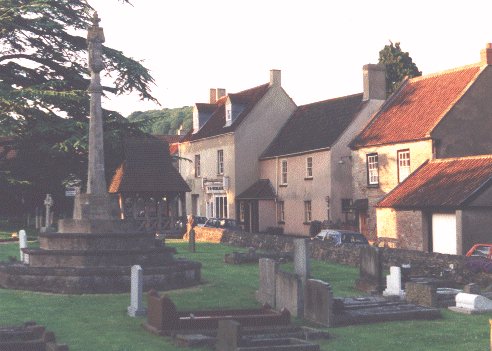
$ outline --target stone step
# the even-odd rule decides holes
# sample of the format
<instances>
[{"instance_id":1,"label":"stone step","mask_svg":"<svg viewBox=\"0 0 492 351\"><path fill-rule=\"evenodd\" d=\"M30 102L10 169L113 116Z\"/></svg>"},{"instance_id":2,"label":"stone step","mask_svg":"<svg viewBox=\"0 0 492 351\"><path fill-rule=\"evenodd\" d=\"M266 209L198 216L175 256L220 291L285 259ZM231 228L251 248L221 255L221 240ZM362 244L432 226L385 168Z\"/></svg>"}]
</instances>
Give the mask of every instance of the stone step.
<instances>
[{"instance_id":1,"label":"stone step","mask_svg":"<svg viewBox=\"0 0 492 351\"><path fill-rule=\"evenodd\" d=\"M32 249L23 249L24 254L29 255L29 265L33 267L56 267L54 268L67 267L128 266L128 267L136 264L145 265L163 265L173 261L173 255L175 251L173 248L163 247L155 247L146 249L116 250L54 250Z\"/></svg>"}]
</instances>

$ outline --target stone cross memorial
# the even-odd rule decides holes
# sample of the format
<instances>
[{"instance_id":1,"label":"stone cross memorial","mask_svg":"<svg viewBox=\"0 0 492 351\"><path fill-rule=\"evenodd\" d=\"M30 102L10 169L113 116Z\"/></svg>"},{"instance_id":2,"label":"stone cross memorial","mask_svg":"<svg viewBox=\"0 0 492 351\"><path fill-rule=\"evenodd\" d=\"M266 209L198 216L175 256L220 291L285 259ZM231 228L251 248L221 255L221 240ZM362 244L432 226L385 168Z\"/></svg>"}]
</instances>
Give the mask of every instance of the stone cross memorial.
<instances>
[{"instance_id":1,"label":"stone cross memorial","mask_svg":"<svg viewBox=\"0 0 492 351\"><path fill-rule=\"evenodd\" d=\"M143 316L146 314L146 310L143 306L142 300L143 286L143 271L140 265L134 265L131 269L131 305L127 308L128 315L133 317L138 316Z\"/></svg>"}]
</instances>

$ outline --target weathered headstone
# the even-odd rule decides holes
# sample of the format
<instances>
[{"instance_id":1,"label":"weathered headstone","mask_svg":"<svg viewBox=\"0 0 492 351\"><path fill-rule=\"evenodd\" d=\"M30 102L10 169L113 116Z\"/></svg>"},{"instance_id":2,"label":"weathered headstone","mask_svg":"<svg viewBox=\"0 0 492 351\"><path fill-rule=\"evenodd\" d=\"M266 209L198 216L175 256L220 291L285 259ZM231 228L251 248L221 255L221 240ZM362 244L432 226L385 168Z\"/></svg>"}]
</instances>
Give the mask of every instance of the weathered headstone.
<instances>
[{"instance_id":1,"label":"weathered headstone","mask_svg":"<svg viewBox=\"0 0 492 351\"><path fill-rule=\"evenodd\" d=\"M403 298L405 293L402 289L402 281L401 268L396 266L390 266L390 274L386 278L386 288L383 293L384 296L399 296Z\"/></svg>"},{"instance_id":2,"label":"weathered headstone","mask_svg":"<svg viewBox=\"0 0 492 351\"><path fill-rule=\"evenodd\" d=\"M21 249L27 248L27 236L25 230L20 230L19 233L19 241L20 257L20 261L24 263L29 263L28 258L28 254L24 254L23 250Z\"/></svg>"},{"instance_id":3,"label":"weathered headstone","mask_svg":"<svg viewBox=\"0 0 492 351\"><path fill-rule=\"evenodd\" d=\"M133 317L138 316L142 316L146 314L146 310L143 306L142 300L143 282L143 271L140 265L134 265L131 269L131 304L128 308L128 315Z\"/></svg>"},{"instance_id":4,"label":"weathered headstone","mask_svg":"<svg viewBox=\"0 0 492 351\"><path fill-rule=\"evenodd\" d=\"M301 277L303 283L309 278L310 272L310 267L308 245L308 239L294 239L294 265L295 273Z\"/></svg>"},{"instance_id":5,"label":"weathered headstone","mask_svg":"<svg viewBox=\"0 0 492 351\"><path fill-rule=\"evenodd\" d=\"M239 345L241 337L241 326L237 321L224 319L226 320L219 320L218 325L217 339L216 348L217 351L233 351L237 349Z\"/></svg>"},{"instance_id":6,"label":"weathered headstone","mask_svg":"<svg viewBox=\"0 0 492 351\"><path fill-rule=\"evenodd\" d=\"M382 262L381 251L376 247L368 246L360 248L360 255L359 278L356 283L356 287L360 290L369 291L382 292Z\"/></svg>"},{"instance_id":7,"label":"weathered headstone","mask_svg":"<svg viewBox=\"0 0 492 351\"><path fill-rule=\"evenodd\" d=\"M437 307L438 303L437 298L437 288L431 284L420 283L414 282L408 282L405 286L406 299L408 302L423 306L433 307Z\"/></svg>"},{"instance_id":8,"label":"weathered headstone","mask_svg":"<svg viewBox=\"0 0 492 351\"><path fill-rule=\"evenodd\" d=\"M286 309L294 316L301 318L303 318L304 312L303 284L301 278L297 274L289 273L291 272L278 271L276 275L276 296L275 301L277 310Z\"/></svg>"},{"instance_id":9,"label":"weathered headstone","mask_svg":"<svg viewBox=\"0 0 492 351\"><path fill-rule=\"evenodd\" d=\"M475 314L492 312L492 300L480 295L464 293L458 293L455 298L456 300L456 306L449 307L449 309L458 312L468 314Z\"/></svg>"},{"instance_id":10,"label":"weathered headstone","mask_svg":"<svg viewBox=\"0 0 492 351\"><path fill-rule=\"evenodd\" d=\"M463 291L464 293L480 295L481 293L481 289L479 285L474 283L470 283L470 284L465 285Z\"/></svg>"},{"instance_id":11,"label":"weathered headstone","mask_svg":"<svg viewBox=\"0 0 492 351\"><path fill-rule=\"evenodd\" d=\"M330 284L321 280L307 279L304 291L304 318L315 323L328 327L332 327L334 322L333 317L333 295Z\"/></svg>"},{"instance_id":12,"label":"weathered headstone","mask_svg":"<svg viewBox=\"0 0 492 351\"><path fill-rule=\"evenodd\" d=\"M260 258L259 261L259 289L256 293L256 297L257 301L263 304L267 304L274 308L276 307L276 276L278 268L278 264L275 260L267 258Z\"/></svg>"}]
</instances>

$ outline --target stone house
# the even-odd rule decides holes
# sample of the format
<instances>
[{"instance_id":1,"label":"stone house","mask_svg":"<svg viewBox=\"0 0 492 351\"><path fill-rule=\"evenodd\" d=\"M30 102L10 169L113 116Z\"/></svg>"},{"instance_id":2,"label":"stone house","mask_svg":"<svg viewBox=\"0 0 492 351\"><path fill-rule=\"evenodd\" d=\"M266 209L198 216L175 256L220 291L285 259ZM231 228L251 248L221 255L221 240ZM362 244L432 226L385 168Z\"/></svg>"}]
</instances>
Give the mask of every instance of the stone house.
<instances>
[{"instance_id":1,"label":"stone house","mask_svg":"<svg viewBox=\"0 0 492 351\"><path fill-rule=\"evenodd\" d=\"M378 239L393 239L401 248L449 254L464 254L476 243L492 243L492 235L490 231L492 224L492 155L439 159L427 161L395 188L381 201L377 205L376 212L378 227Z\"/></svg>"},{"instance_id":2,"label":"stone house","mask_svg":"<svg viewBox=\"0 0 492 351\"><path fill-rule=\"evenodd\" d=\"M371 240L377 240L379 231L376 219L376 205L387 194L429 159L488 154L492 154L492 139L489 134L492 129L492 52L492 45L488 44L481 52L481 59L479 63L429 75L405 80L351 143L353 164L354 206L360 231ZM408 234L401 232L396 234L400 239Z\"/></svg>"},{"instance_id":3,"label":"stone house","mask_svg":"<svg viewBox=\"0 0 492 351\"><path fill-rule=\"evenodd\" d=\"M370 117L382 104L385 98L385 74L384 67L377 65L366 65L363 69L364 92L301 106L295 110L276 137L260 157L260 181L250 183L250 187L237 197L240 204L240 219L244 224L246 230L263 231L270 227L281 227L285 233L308 235L311 221L316 220L337 223L348 223L351 218L352 191L351 176L351 150L347 145L357 132L366 124Z\"/></svg>"},{"instance_id":4,"label":"stone house","mask_svg":"<svg viewBox=\"0 0 492 351\"><path fill-rule=\"evenodd\" d=\"M209 103L195 103L193 114L193 129L179 145L179 156L192 161L180 160L179 168L181 174L191 188L191 192L186 199L186 213L210 217L236 218L239 210L235 200L236 196L242 192L259 178L259 157L297 106L281 86L281 71L271 70L269 83L233 94L226 94L225 89L211 89Z\"/></svg>"}]
</instances>

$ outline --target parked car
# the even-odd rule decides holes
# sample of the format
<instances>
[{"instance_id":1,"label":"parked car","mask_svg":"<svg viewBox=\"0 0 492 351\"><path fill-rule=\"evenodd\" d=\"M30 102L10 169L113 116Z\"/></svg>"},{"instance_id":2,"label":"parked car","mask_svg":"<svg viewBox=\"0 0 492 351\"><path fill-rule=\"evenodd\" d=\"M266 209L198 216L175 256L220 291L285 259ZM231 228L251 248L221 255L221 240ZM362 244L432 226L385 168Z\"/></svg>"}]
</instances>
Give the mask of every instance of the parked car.
<instances>
[{"instance_id":1,"label":"parked car","mask_svg":"<svg viewBox=\"0 0 492 351\"><path fill-rule=\"evenodd\" d=\"M485 258L490 259L492 260L492 244L475 244L466 254L467 257L481 257Z\"/></svg>"},{"instance_id":2,"label":"parked car","mask_svg":"<svg viewBox=\"0 0 492 351\"><path fill-rule=\"evenodd\" d=\"M225 229L236 230L242 230L242 228L241 227L237 225L236 221L234 219L218 218L209 218L204 225L204 227L225 228Z\"/></svg>"},{"instance_id":3,"label":"parked car","mask_svg":"<svg viewBox=\"0 0 492 351\"><path fill-rule=\"evenodd\" d=\"M207 217L199 216L195 216L194 219L196 225L202 227L204 226L208 219Z\"/></svg>"},{"instance_id":4,"label":"parked car","mask_svg":"<svg viewBox=\"0 0 492 351\"><path fill-rule=\"evenodd\" d=\"M315 240L328 241L336 245L348 244L363 245L370 245L364 235L360 233L347 230L335 229L324 229L316 235L313 239Z\"/></svg>"}]
</instances>

